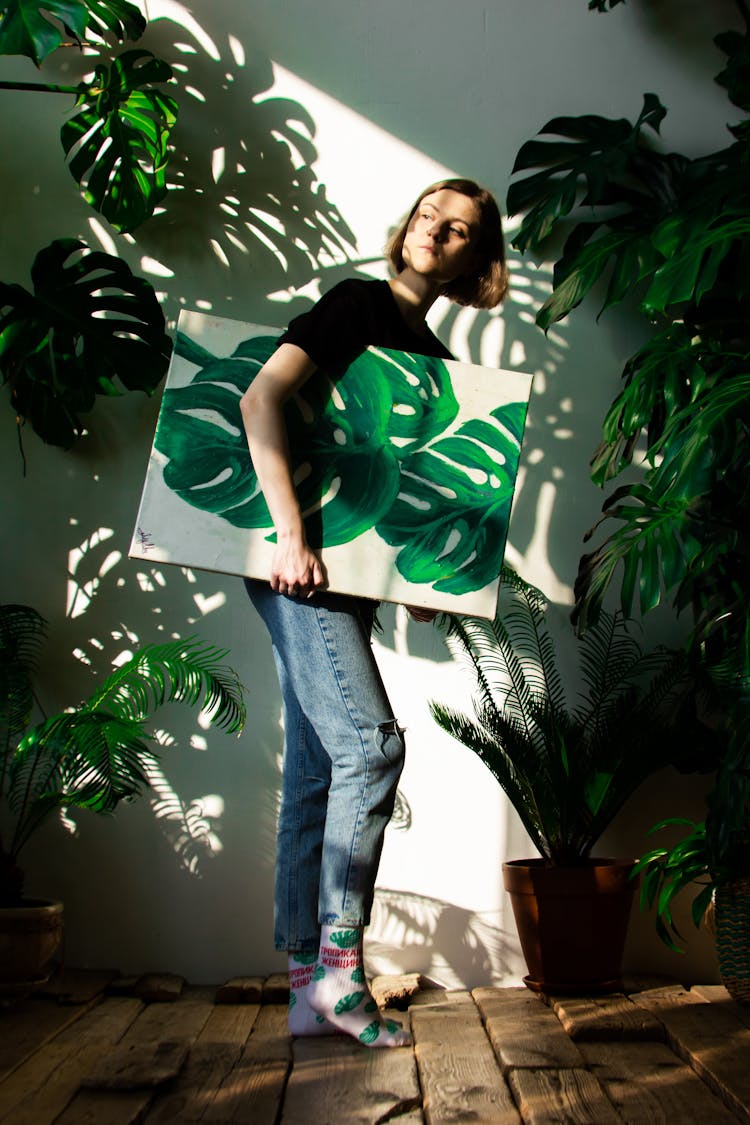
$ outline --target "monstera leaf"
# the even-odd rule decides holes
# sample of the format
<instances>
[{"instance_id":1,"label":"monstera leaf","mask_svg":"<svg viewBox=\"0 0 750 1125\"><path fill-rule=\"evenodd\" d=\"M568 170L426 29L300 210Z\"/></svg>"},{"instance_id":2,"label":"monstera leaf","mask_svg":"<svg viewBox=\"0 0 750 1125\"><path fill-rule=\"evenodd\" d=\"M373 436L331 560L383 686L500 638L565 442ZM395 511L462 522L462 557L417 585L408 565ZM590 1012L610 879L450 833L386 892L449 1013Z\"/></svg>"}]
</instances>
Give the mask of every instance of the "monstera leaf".
<instances>
[{"instance_id":1,"label":"monstera leaf","mask_svg":"<svg viewBox=\"0 0 750 1125\"><path fill-rule=\"evenodd\" d=\"M89 31L99 36L108 31L121 40L139 38L147 23L137 8L126 0L31 0L0 0L0 54L12 55L19 54L31 58L39 67L47 56L64 42L72 38L80 42Z\"/></svg>"},{"instance_id":2,"label":"monstera leaf","mask_svg":"<svg viewBox=\"0 0 750 1125\"><path fill-rule=\"evenodd\" d=\"M61 238L38 253L32 268L33 295L19 285L0 284L0 371L11 392L11 404L19 419L28 419L43 441L67 448L84 430L77 413L92 408L96 394L117 395L121 387L153 393L167 369L171 344L164 330L164 317L150 283L132 274L127 264L112 255L90 251L83 241Z\"/></svg>"},{"instance_id":3,"label":"monstera leaf","mask_svg":"<svg viewBox=\"0 0 750 1125\"><path fill-rule=\"evenodd\" d=\"M389 544L403 546L396 559L397 569L410 582L431 583L435 590L458 594L482 588L500 573L527 404L514 403L492 411L495 424L477 418L460 425L455 434L436 441L426 450L415 452L401 463L402 477L399 495L387 517L375 529Z\"/></svg>"},{"instance_id":4,"label":"monstera leaf","mask_svg":"<svg viewBox=\"0 0 750 1125\"><path fill-rule=\"evenodd\" d=\"M426 443L441 433L456 418L458 407L447 369L441 359L382 349L373 348L369 352L385 362L377 367L380 374L385 375L391 391L393 406L388 422L388 434L394 440L399 456L405 456L413 449Z\"/></svg>"},{"instance_id":5,"label":"monstera leaf","mask_svg":"<svg viewBox=\"0 0 750 1125\"><path fill-rule=\"evenodd\" d=\"M645 94L643 110L633 126L627 119L612 120L594 115L555 118L547 123L539 133L543 136L553 136L559 139L546 141L530 140L519 149L513 173L535 168L542 169L509 187L507 206L510 215L527 211L513 245L521 251L538 247L550 233L559 220L570 214L577 205L591 206L601 203L611 203L633 193L633 174L637 166L639 134L642 126L647 125L657 132L666 111L654 94Z\"/></svg>"},{"instance_id":6,"label":"monstera leaf","mask_svg":"<svg viewBox=\"0 0 750 1125\"><path fill-rule=\"evenodd\" d=\"M96 67L93 82L80 84L76 112L61 128L61 139L71 173L82 188L87 202L107 218L114 227L123 232L131 231L150 215L166 193L166 171L169 136L177 117L177 102L154 85L170 80L173 72L169 66L145 50L125 51L108 66L102 63Z\"/></svg>"}]
</instances>

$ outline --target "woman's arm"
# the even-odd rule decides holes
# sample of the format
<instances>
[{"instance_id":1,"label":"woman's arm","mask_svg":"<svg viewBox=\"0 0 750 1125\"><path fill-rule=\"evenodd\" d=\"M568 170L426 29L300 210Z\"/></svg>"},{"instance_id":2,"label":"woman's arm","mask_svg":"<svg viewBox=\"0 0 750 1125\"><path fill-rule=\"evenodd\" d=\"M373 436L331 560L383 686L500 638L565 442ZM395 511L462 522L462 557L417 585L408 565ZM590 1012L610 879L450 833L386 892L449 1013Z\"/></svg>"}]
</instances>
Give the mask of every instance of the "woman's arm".
<instances>
[{"instance_id":1,"label":"woman's arm","mask_svg":"<svg viewBox=\"0 0 750 1125\"><path fill-rule=\"evenodd\" d=\"M277 537L277 544L272 563L271 587L281 593L308 596L316 589L326 585L319 557L307 544L302 516L292 476L288 439L283 412L284 404L316 370L316 365L303 349L286 342L267 361L241 399L240 406L252 461L272 518Z\"/></svg>"}]
</instances>

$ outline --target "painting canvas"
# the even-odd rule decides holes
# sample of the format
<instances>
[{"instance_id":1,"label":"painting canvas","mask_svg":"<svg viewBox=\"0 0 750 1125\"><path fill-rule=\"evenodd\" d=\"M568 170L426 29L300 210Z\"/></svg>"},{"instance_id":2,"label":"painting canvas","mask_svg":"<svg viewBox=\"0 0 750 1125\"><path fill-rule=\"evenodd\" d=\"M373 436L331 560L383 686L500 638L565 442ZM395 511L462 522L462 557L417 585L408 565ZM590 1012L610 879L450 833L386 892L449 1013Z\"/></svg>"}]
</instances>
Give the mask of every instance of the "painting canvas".
<instances>
[{"instance_id":1,"label":"painting canvas","mask_svg":"<svg viewBox=\"0 0 750 1125\"><path fill-rule=\"evenodd\" d=\"M370 347L335 379L320 370L285 407L294 475L310 544L320 551L330 589L344 593L491 618L494 613L531 384L530 375ZM279 331L193 312L182 312L131 548L131 557L259 578L268 578L274 546L272 522L249 455L239 409L242 394L275 348Z\"/></svg>"}]
</instances>

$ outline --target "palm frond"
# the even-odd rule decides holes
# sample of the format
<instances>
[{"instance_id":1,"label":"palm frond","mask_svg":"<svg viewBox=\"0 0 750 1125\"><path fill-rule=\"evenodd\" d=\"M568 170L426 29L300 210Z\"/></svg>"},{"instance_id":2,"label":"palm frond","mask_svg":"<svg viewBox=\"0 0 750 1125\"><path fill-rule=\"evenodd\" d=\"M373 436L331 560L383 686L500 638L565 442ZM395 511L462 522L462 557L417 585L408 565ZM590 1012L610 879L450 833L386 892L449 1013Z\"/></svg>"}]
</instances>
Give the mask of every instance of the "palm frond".
<instances>
[{"instance_id":1,"label":"palm frond","mask_svg":"<svg viewBox=\"0 0 750 1125\"><path fill-rule=\"evenodd\" d=\"M228 651L203 644L193 637L182 640L145 646L107 678L98 690L82 706L87 710L95 711L104 706L122 718L143 719L153 710L168 702L179 701L194 705L203 700L202 706L211 722L231 732L241 731L246 718L242 689L236 674L221 663Z\"/></svg>"},{"instance_id":2,"label":"palm frond","mask_svg":"<svg viewBox=\"0 0 750 1125\"><path fill-rule=\"evenodd\" d=\"M53 807L79 807L102 813L113 811L119 801L137 794L148 784L145 768L155 758L146 741L147 736L140 721L111 714L101 710L61 713L37 725L21 741L11 763L9 782L9 805L18 817L10 850L15 855Z\"/></svg>"},{"instance_id":3,"label":"palm frond","mask_svg":"<svg viewBox=\"0 0 750 1125\"><path fill-rule=\"evenodd\" d=\"M433 702L429 704L431 713L438 724L461 743L473 751L487 767L506 793L534 844L543 856L547 855L547 842L534 794L534 789L529 787L527 777L517 771L514 764L514 760L523 760L523 753L513 753L518 746L530 748L523 729L510 719L503 724L503 733L499 738L494 732L489 734L478 724L462 713ZM494 711L494 718L498 720L502 717Z\"/></svg>"}]
</instances>

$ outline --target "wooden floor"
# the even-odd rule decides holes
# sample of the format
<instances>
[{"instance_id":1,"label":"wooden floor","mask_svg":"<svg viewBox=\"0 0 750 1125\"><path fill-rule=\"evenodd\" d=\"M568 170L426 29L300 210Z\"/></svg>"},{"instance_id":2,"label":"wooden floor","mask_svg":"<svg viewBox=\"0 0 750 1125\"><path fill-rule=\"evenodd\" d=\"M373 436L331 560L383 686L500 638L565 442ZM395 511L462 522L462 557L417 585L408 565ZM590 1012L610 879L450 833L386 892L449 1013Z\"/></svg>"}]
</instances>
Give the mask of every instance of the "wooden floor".
<instances>
[{"instance_id":1,"label":"wooden floor","mask_svg":"<svg viewBox=\"0 0 750 1125\"><path fill-rule=\"evenodd\" d=\"M395 1122L405 1125L448 1123L632 1123L636 1125L713 1125L750 1120L750 1008L736 1005L721 986L684 988L676 984L632 981L626 993L599 998L540 997L523 988L480 988L470 992L418 991L406 1011L393 1016L411 1023L414 1049L369 1050L344 1037L289 1040L283 978L246 978L217 989L187 987L178 977L141 978L138 982L70 971L45 992L0 1010L0 1121L44 1125L50 1122L116 1125L133 1122L245 1122L254 1125L304 1125ZM378 978L382 996L388 994L388 979Z\"/></svg>"}]
</instances>

